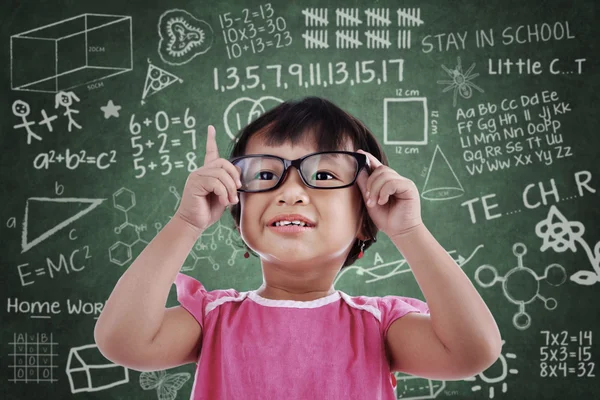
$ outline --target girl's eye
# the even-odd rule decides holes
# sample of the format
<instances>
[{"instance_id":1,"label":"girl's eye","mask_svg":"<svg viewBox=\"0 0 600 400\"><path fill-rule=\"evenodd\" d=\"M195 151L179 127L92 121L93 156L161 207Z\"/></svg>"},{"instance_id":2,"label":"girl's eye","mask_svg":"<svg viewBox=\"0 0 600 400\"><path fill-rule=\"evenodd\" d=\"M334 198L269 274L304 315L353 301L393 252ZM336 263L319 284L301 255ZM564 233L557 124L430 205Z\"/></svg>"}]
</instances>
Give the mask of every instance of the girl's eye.
<instances>
[{"instance_id":1,"label":"girl's eye","mask_svg":"<svg viewBox=\"0 0 600 400\"><path fill-rule=\"evenodd\" d=\"M331 176L333 180L334 178L335 180L335 176L327 172L322 171L318 171L314 174L313 175L313 179L311 180L319 180L318 177L324 177L327 175ZM329 180L326 178L322 180ZM315 179L316 178L318 179Z\"/></svg>"},{"instance_id":2,"label":"girl's eye","mask_svg":"<svg viewBox=\"0 0 600 400\"><path fill-rule=\"evenodd\" d=\"M273 173L268 171L260 171L255 175L255 179L264 180L269 180L273 179Z\"/></svg>"}]
</instances>

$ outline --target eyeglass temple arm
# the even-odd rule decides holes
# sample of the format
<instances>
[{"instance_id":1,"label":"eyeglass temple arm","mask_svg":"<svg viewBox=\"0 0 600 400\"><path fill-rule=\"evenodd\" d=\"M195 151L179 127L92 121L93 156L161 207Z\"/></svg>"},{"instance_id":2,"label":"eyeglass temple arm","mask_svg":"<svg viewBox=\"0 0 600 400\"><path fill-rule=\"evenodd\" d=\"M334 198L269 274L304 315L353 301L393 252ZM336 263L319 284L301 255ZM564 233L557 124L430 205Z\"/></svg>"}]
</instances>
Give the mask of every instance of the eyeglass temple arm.
<instances>
[{"instance_id":1,"label":"eyeglass temple arm","mask_svg":"<svg viewBox=\"0 0 600 400\"><path fill-rule=\"evenodd\" d=\"M366 163L367 169L369 173L372 172L371 167L370 161L368 157L365 154L366 159ZM370 231L369 229L369 233L373 242L376 242L377 240L375 236L370 234L372 233Z\"/></svg>"}]
</instances>

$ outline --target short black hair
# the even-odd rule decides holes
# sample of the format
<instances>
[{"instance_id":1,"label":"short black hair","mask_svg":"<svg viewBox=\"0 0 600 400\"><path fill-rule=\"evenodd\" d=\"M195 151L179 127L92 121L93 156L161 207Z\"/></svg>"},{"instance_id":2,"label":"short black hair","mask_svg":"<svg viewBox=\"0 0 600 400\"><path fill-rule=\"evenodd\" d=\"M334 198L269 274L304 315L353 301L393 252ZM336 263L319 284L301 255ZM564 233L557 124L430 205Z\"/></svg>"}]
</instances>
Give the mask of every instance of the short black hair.
<instances>
[{"instance_id":1,"label":"short black hair","mask_svg":"<svg viewBox=\"0 0 600 400\"><path fill-rule=\"evenodd\" d=\"M357 149L362 149L372 154L384 165L388 165L388 160L373 134L362 121L343 110L329 100L314 96L309 96L302 99L286 101L267 111L242 129L235 137L230 153L229 158L245 155L246 148L250 138L258 133L268 146L276 146L288 143L293 145L301 143L309 139L314 138L317 145L317 151L332 151L342 149L348 140ZM375 242L378 229L369 216L364 201L361 207L361 217L364 222L364 234L372 239L366 239L364 246L365 251ZM357 238L342 267L350 266L355 262L361 249ZM235 224L234 228L239 232L240 214L241 209L239 202L229 208ZM250 249L246 245L248 252L257 255Z\"/></svg>"}]
</instances>

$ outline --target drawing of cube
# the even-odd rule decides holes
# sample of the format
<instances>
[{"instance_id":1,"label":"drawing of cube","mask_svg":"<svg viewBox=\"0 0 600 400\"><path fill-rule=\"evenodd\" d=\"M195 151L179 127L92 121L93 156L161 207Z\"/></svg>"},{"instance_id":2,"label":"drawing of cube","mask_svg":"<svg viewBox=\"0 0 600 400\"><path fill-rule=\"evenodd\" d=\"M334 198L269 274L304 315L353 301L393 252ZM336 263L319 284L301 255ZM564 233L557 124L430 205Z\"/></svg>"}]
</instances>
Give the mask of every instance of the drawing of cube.
<instances>
[{"instance_id":1,"label":"drawing of cube","mask_svg":"<svg viewBox=\"0 0 600 400\"><path fill-rule=\"evenodd\" d=\"M384 119L383 123L384 131L384 144L391 145L423 145L428 143L428 115L427 102L425 97L401 97L397 98L384 98Z\"/></svg>"},{"instance_id":2,"label":"drawing of cube","mask_svg":"<svg viewBox=\"0 0 600 400\"><path fill-rule=\"evenodd\" d=\"M66 373L70 383L71 393L90 392L98 391L106 389L129 382L129 378L128 369L124 367L110 362L102 355L95 344L90 344L72 348L70 349L66 367Z\"/></svg>"},{"instance_id":3,"label":"drawing of cube","mask_svg":"<svg viewBox=\"0 0 600 400\"><path fill-rule=\"evenodd\" d=\"M87 13L17 34L11 36L10 41L11 73L11 86L13 90L19 90L55 93L132 70L132 28L131 17L125 16Z\"/></svg>"}]
</instances>

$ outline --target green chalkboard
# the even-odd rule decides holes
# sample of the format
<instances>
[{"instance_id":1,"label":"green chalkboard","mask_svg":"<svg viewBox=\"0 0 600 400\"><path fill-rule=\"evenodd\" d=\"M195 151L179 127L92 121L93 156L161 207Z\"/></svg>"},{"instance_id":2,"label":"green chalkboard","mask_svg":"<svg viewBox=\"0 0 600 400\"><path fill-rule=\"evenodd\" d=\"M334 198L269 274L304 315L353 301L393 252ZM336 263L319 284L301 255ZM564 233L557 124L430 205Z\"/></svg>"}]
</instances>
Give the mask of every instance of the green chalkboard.
<instances>
[{"instance_id":1,"label":"green chalkboard","mask_svg":"<svg viewBox=\"0 0 600 400\"><path fill-rule=\"evenodd\" d=\"M351 1L129 1L5 0L0 7L1 85L0 117L2 230L0 397L4 399L54 398L147 399L157 395L140 387L140 372L109 363L96 349L92 332L102 307L120 276L176 211L188 172L203 163L207 124L215 125L221 156L226 156L239 129L280 102L312 95L325 97L362 120L375 134L394 169L415 182L420 190L424 223L469 277L496 318L504 340L502 357L486 371L468 380L443 382L398 375L398 398L551 399L600 397L598 373L600 316L596 293L600 285L598 85L600 81L598 57L598 6L596 1ZM204 233L180 269L203 283L207 289L254 290L263 282L258 258L248 258L228 212ZM382 234L361 260L340 272L334 287L351 295L424 297L409 267L388 237ZM194 364L165 371L191 375L176 397L188 399L193 383ZM167 307L178 304L172 286Z\"/></svg>"}]
</instances>

